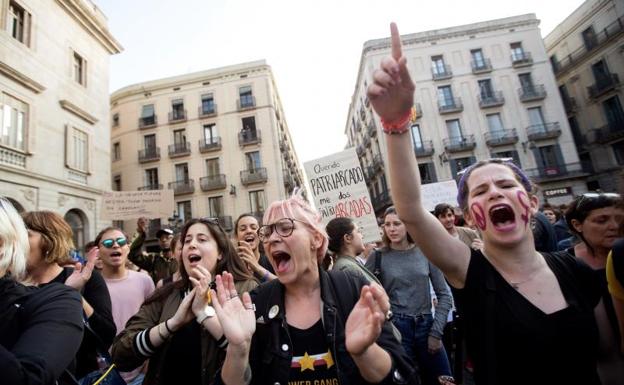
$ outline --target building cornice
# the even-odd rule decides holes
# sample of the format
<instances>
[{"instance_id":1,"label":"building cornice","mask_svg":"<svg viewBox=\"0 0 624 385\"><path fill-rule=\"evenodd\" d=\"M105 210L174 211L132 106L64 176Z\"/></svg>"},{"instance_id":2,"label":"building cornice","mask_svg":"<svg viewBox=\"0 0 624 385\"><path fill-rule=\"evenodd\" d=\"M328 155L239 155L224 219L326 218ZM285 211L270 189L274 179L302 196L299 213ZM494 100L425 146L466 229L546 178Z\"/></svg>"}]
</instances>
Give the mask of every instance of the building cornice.
<instances>
[{"instance_id":1,"label":"building cornice","mask_svg":"<svg viewBox=\"0 0 624 385\"><path fill-rule=\"evenodd\" d=\"M102 195L104 191L99 189L94 188L78 184L74 184L66 181L51 177L35 173L31 171L23 169L7 166L0 164L0 171L2 171L4 176L1 180L10 181L5 177L11 174L16 174L24 177L30 179L34 179L47 182L82 191L95 194Z\"/></svg>"},{"instance_id":2,"label":"building cornice","mask_svg":"<svg viewBox=\"0 0 624 385\"><path fill-rule=\"evenodd\" d=\"M543 39L547 51L551 50L568 37L589 20L591 20L594 16L613 1L611 0L599 0L592 4L589 2L582 4L562 21ZM564 24L570 19L576 17L578 18L574 24L565 30L563 28ZM585 11L584 15L578 16L574 14L581 13ZM558 37L555 35L559 34Z\"/></svg>"},{"instance_id":3,"label":"building cornice","mask_svg":"<svg viewBox=\"0 0 624 385\"><path fill-rule=\"evenodd\" d=\"M44 91L46 87L20 72L16 69L1 61L0 62L0 74L2 74L28 89L38 94Z\"/></svg>"},{"instance_id":4,"label":"building cornice","mask_svg":"<svg viewBox=\"0 0 624 385\"><path fill-rule=\"evenodd\" d=\"M84 0L56 0L63 9L74 19L108 51L111 55L119 53L124 49L121 45L112 35L105 24L96 18L93 10L90 10ZM97 9L94 4L91 5L96 9Z\"/></svg>"},{"instance_id":5,"label":"building cornice","mask_svg":"<svg viewBox=\"0 0 624 385\"><path fill-rule=\"evenodd\" d=\"M62 108L75 115L92 125L98 122L98 119L84 110L67 100L64 99L59 101Z\"/></svg>"}]
</instances>

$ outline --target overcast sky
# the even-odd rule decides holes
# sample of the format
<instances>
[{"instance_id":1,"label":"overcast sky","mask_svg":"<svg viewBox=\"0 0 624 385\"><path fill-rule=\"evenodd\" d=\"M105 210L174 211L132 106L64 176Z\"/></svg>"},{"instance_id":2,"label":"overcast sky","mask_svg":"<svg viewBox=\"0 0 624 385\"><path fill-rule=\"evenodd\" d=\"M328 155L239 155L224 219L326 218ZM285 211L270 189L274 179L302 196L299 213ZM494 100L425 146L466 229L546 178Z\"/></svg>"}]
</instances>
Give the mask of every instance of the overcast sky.
<instances>
[{"instance_id":1,"label":"overcast sky","mask_svg":"<svg viewBox=\"0 0 624 385\"><path fill-rule=\"evenodd\" d=\"M303 162L342 150L346 143L344 132L349 103L354 89L362 47L364 41L389 36L389 22L396 21L402 34L412 33L535 12L544 36L581 4L583 0L447 0L421 1L318 0L314 1L278 0L93 0L108 17L110 30L124 48L123 53L111 57L110 92L131 84L239 63L264 59L272 68L299 159Z\"/></svg>"}]
</instances>

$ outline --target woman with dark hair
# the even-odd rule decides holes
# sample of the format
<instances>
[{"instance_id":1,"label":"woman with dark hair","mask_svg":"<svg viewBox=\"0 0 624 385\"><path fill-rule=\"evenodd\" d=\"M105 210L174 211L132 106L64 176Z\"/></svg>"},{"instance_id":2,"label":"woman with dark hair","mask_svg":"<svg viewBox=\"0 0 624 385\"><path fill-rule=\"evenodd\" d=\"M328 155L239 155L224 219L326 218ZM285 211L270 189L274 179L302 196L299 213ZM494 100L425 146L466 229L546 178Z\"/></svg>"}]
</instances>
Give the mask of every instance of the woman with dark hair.
<instances>
[{"instance_id":1,"label":"woman with dark hair","mask_svg":"<svg viewBox=\"0 0 624 385\"><path fill-rule=\"evenodd\" d=\"M422 385L431 385L438 384L438 376L451 376L450 364L442 341L444 328L452 305L452 298L448 287L440 270L430 263L414 243L403 222L398 216L394 207L388 207L383 216L383 248L372 253L367 260L366 267L377 275L389 296L393 315L392 321L401 334L402 344L409 356L419 364ZM437 299L434 314L432 314L432 303L430 282Z\"/></svg>"},{"instance_id":2,"label":"woman with dark hair","mask_svg":"<svg viewBox=\"0 0 624 385\"><path fill-rule=\"evenodd\" d=\"M109 347L116 333L116 328L113 320L111 299L105 281L98 270L94 270L95 261L99 251L98 247L91 249L87 257L87 263L83 266L79 263L74 267L64 267L70 260L70 251L74 248L71 227L59 214L49 211L31 211L23 214L24 222L28 230L28 236L30 248L27 264L28 279L35 284L41 286L51 283L62 283L75 289L81 294L85 320L97 335L97 338L85 330L84 337L76 358L75 367L70 370L77 378L81 378L93 371L98 370L97 356L98 338L103 342L105 349Z\"/></svg>"},{"instance_id":3,"label":"woman with dark hair","mask_svg":"<svg viewBox=\"0 0 624 385\"><path fill-rule=\"evenodd\" d=\"M83 331L82 310L79 293L68 286L59 284L51 284L41 288L20 284L25 275L26 260L29 249L28 235L22 219L8 200L0 197L0 381L4 385L16 385L31 384L50 385L57 384L57 380L74 358L82 340Z\"/></svg>"},{"instance_id":4,"label":"woman with dark hair","mask_svg":"<svg viewBox=\"0 0 624 385\"><path fill-rule=\"evenodd\" d=\"M565 218L572 233L579 239L578 243L566 251L587 264L596 271L603 281L602 299L594 310L599 332L598 372L604 385L621 384L624 379L624 357L620 352L618 341L621 337L613 302L607 288L606 281L607 258L617 239L622 236L619 229L624 219L624 211L620 207L622 200L619 194L611 193L598 193L590 192L575 198L566 211Z\"/></svg>"},{"instance_id":5,"label":"woman with dark hair","mask_svg":"<svg viewBox=\"0 0 624 385\"><path fill-rule=\"evenodd\" d=\"M261 247L257 233L260 226L257 218L252 213L244 213L239 216L234 223L235 235L235 241L238 254L241 259L246 265L249 271L253 274L255 278L261 282L269 281L276 278L275 272L268 259L261 251Z\"/></svg>"},{"instance_id":6,"label":"woman with dark hair","mask_svg":"<svg viewBox=\"0 0 624 385\"><path fill-rule=\"evenodd\" d=\"M216 275L227 271L233 274L236 290L240 293L253 289L257 284L240 259L226 233L217 222L206 218L188 220L181 233L183 245L180 269L181 279L167 284L158 290L141 307L138 313L127 322L125 330L118 335L112 346L112 357L120 370L130 370L141 365L146 359L150 360L144 383L152 385L171 384L206 385L213 383L215 374L222 362L227 344L220 324L211 305L211 298L208 294L208 289ZM198 322L190 322L195 318Z\"/></svg>"},{"instance_id":7,"label":"woman with dark hair","mask_svg":"<svg viewBox=\"0 0 624 385\"><path fill-rule=\"evenodd\" d=\"M355 224L351 218L345 217L331 219L326 226L326 231L329 239L328 248L335 256L335 261L332 269L352 272L355 274L361 274L369 283L374 282L380 284L377 278L356 259L357 255L361 254L365 248L361 231Z\"/></svg>"},{"instance_id":8,"label":"woman with dark hair","mask_svg":"<svg viewBox=\"0 0 624 385\"><path fill-rule=\"evenodd\" d=\"M373 74L374 80L368 88L368 96L375 111L380 116L387 146L388 166L393 201L407 229L429 260L441 269L452 288L459 313L464 318L468 353L473 361L476 385L565 384L600 384L596 369L597 330L593 310L599 299L599 284L593 271L583 262L571 256L536 252L530 223L539 206L539 198L532 194L532 184L524 172L512 163L501 159L478 162L465 170L458 184L458 206L463 210L466 220L479 228L484 245L482 250L473 250L450 234L422 205L421 177L409 133L411 110L414 105L415 87L408 70L406 57L402 54L401 39L395 23L391 25L392 55L381 60L380 67Z\"/></svg>"}]
</instances>

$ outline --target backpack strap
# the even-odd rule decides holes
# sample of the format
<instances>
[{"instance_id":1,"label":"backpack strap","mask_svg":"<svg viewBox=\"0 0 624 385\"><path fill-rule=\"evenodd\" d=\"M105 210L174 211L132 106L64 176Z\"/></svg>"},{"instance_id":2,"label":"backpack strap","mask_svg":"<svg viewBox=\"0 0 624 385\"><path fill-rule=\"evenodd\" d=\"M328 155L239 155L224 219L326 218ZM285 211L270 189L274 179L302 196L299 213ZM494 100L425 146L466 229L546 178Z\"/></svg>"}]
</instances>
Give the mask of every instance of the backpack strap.
<instances>
[{"instance_id":1,"label":"backpack strap","mask_svg":"<svg viewBox=\"0 0 624 385\"><path fill-rule=\"evenodd\" d=\"M375 249L372 254L375 259L374 262L374 266L373 273L374 275L382 285L383 287L382 272L381 264L382 260L382 253L379 249Z\"/></svg>"}]
</instances>

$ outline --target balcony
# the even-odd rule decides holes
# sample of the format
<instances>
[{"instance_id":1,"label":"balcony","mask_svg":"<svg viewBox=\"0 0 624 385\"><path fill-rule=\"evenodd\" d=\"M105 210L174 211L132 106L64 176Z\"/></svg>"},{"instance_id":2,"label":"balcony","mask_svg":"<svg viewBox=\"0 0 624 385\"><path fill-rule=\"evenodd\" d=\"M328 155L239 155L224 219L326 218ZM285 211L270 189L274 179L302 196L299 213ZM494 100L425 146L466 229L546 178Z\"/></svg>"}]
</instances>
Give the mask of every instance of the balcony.
<instances>
[{"instance_id":1,"label":"balcony","mask_svg":"<svg viewBox=\"0 0 624 385\"><path fill-rule=\"evenodd\" d=\"M414 152L417 158L418 157L423 157L430 156L434 153L434 149L433 144L431 140L426 140L428 141L423 141L419 144L415 144L414 147Z\"/></svg>"},{"instance_id":2,"label":"balcony","mask_svg":"<svg viewBox=\"0 0 624 385\"><path fill-rule=\"evenodd\" d=\"M371 118L371 120L368 124L367 128L367 132L369 136L369 137L373 137L377 135L377 130L375 122Z\"/></svg>"},{"instance_id":3,"label":"balcony","mask_svg":"<svg viewBox=\"0 0 624 385\"><path fill-rule=\"evenodd\" d=\"M265 183L267 180L267 170L264 166L259 168L244 170L240 171L241 183L246 186L250 184L259 183Z\"/></svg>"},{"instance_id":4,"label":"balcony","mask_svg":"<svg viewBox=\"0 0 624 385\"><path fill-rule=\"evenodd\" d=\"M200 187L202 191L209 191L223 189L226 187L226 178L225 174L215 174L217 175L212 175L200 178Z\"/></svg>"},{"instance_id":5,"label":"balcony","mask_svg":"<svg viewBox=\"0 0 624 385\"><path fill-rule=\"evenodd\" d=\"M203 140L199 140L199 149L200 153L205 153L220 150L222 147L221 141L220 137L213 137L211 138L207 138Z\"/></svg>"},{"instance_id":6,"label":"balcony","mask_svg":"<svg viewBox=\"0 0 624 385\"><path fill-rule=\"evenodd\" d=\"M522 51L524 52L517 52L512 54L511 57L512 66L515 68L518 68L532 65L533 61L532 57L530 52L526 52Z\"/></svg>"},{"instance_id":7,"label":"balcony","mask_svg":"<svg viewBox=\"0 0 624 385\"><path fill-rule=\"evenodd\" d=\"M175 195L190 194L194 193L195 189L194 184L194 180L192 179L187 179L189 180L184 180L171 182L169 183L168 188L173 190Z\"/></svg>"},{"instance_id":8,"label":"balcony","mask_svg":"<svg viewBox=\"0 0 624 385\"><path fill-rule=\"evenodd\" d=\"M257 144L261 143L261 134L260 130L256 129L257 130L242 130L238 133L238 137L239 145L242 146Z\"/></svg>"},{"instance_id":9,"label":"balcony","mask_svg":"<svg viewBox=\"0 0 624 385\"><path fill-rule=\"evenodd\" d=\"M187 120L187 111L184 109L179 109L169 112L168 115L169 123L176 123L183 122Z\"/></svg>"},{"instance_id":10,"label":"balcony","mask_svg":"<svg viewBox=\"0 0 624 385\"><path fill-rule=\"evenodd\" d=\"M170 158L175 158L189 155L191 152L191 147L189 142L182 142L180 143L175 143L171 145L168 146L168 153Z\"/></svg>"},{"instance_id":11,"label":"balcony","mask_svg":"<svg viewBox=\"0 0 624 385\"><path fill-rule=\"evenodd\" d=\"M495 147L507 145L514 144L518 142L518 137L516 129L510 129L506 130L499 130L488 132L484 135L487 146L491 147Z\"/></svg>"},{"instance_id":12,"label":"balcony","mask_svg":"<svg viewBox=\"0 0 624 385\"><path fill-rule=\"evenodd\" d=\"M591 162L574 162L576 163L559 164L537 167L539 168L527 169L523 169L531 179L537 183L550 182L567 179L582 178L590 175L594 172Z\"/></svg>"},{"instance_id":13,"label":"balcony","mask_svg":"<svg viewBox=\"0 0 624 385\"><path fill-rule=\"evenodd\" d=\"M588 89L589 97L592 99L598 98L600 96L614 89L620 85L619 78L617 74L612 73L600 78L602 79L597 79L596 83L587 88Z\"/></svg>"},{"instance_id":14,"label":"balcony","mask_svg":"<svg viewBox=\"0 0 624 385\"><path fill-rule=\"evenodd\" d=\"M237 110L240 111L255 108L256 105L255 96L251 95L241 96L237 101Z\"/></svg>"},{"instance_id":15,"label":"balcony","mask_svg":"<svg viewBox=\"0 0 624 385\"><path fill-rule=\"evenodd\" d=\"M366 166L362 168L362 169L364 176L367 182L370 182L371 180L375 175L372 166Z\"/></svg>"},{"instance_id":16,"label":"balcony","mask_svg":"<svg viewBox=\"0 0 624 385\"><path fill-rule=\"evenodd\" d=\"M452 113L459 112L463 111L463 106L461 98L457 97L456 98L446 99L439 100L438 103L439 113L442 114Z\"/></svg>"},{"instance_id":17,"label":"balcony","mask_svg":"<svg viewBox=\"0 0 624 385\"><path fill-rule=\"evenodd\" d=\"M157 190L161 190L163 189L163 185L161 184L150 184L138 188L138 191L148 191Z\"/></svg>"},{"instance_id":18,"label":"balcony","mask_svg":"<svg viewBox=\"0 0 624 385\"><path fill-rule=\"evenodd\" d=\"M141 117L138 119L139 129L143 129L152 128L157 126L157 116L155 115L151 115L153 116Z\"/></svg>"},{"instance_id":19,"label":"balcony","mask_svg":"<svg viewBox=\"0 0 624 385\"><path fill-rule=\"evenodd\" d=\"M143 163L160 160L160 148L158 147L149 147L138 151L138 159L139 163Z\"/></svg>"},{"instance_id":20,"label":"balcony","mask_svg":"<svg viewBox=\"0 0 624 385\"><path fill-rule=\"evenodd\" d=\"M446 151L450 153L455 152L468 151L472 150L476 147L476 143L473 135L465 135L463 136L451 137L443 139L443 144Z\"/></svg>"},{"instance_id":21,"label":"balcony","mask_svg":"<svg viewBox=\"0 0 624 385\"><path fill-rule=\"evenodd\" d=\"M284 186L288 189L286 190L290 190L295 187L295 182L293 177L289 170L285 169L283 170Z\"/></svg>"},{"instance_id":22,"label":"balcony","mask_svg":"<svg viewBox=\"0 0 624 385\"><path fill-rule=\"evenodd\" d=\"M479 106L482 108L488 108L500 106L504 104L505 100L502 91L497 91L487 94L483 94L479 95Z\"/></svg>"},{"instance_id":23,"label":"balcony","mask_svg":"<svg viewBox=\"0 0 624 385\"><path fill-rule=\"evenodd\" d=\"M199 118L203 118L212 117L217 115L217 105L215 104L210 104L212 105L204 106L199 106L198 109L198 114Z\"/></svg>"},{"instance_id":24,"label":"balcony","mask_svg":"<svg viewBox=\"0 0 624 385\"><path fill-rule=\"evenodd\" d=\"M371 143L371 141L370 136L366 135L364 135L362 139L362 143L364 147L370 147Z\"/></svg>"},{"instance_id":25,"label":"balcony","mask_svg":"<svg viewBox=\"0 0 624 385\"><path fill-rule=\"evenodd\" d=\"M218 216L217 219L219 224L224 230L229 232L233 230L233 223L232 216Z\"/></svg>"},{"instance_id":26,"label":"balcony","mask_svg":"<svg viewBox=\"0 0 624 385\"><path fill-rule=\"evenodd\" d=\"M378 154L373 157L372 166L373 172L375 173L383 169L383 162L382 158L380 154Z\"/></svg>"},{"instance_id":27,"label":"balcony","mask_svg":"<svg viewBox=\"0 0 624 385\"><path fill-rule=\"evenodd\" d=\"M577 109L577 105L576 101L574 97L562 97L564 108L567 114L571 114L575 112Z\"/></svg>"},{"instance_id":28,"label":"balcony","mask_svg":"<svg viewBox=\"0 0 624 385\"><path fill-rule=\"evenodd\" d=\"M624 16L622 16L602 30L596 33L595 38L588 46L584 44L567 56L558 61L556 66L554 69L555 73L558 77L569 69L574 67L581 62L592 55L592 53L600 48L605 46L610 42L618 38L624 31Z\"/></svg>"},{"instance_id":29,"label":"balcony","mask_svg":"<svg viewBox=\"0 0 624 385\"><path fill-rule=\"evenodd\" d=\"M365 149L363 145L357 145L356 148L356 153L358 156L362 156L365 152Z\"/></svg>"},{"instance_id":30,"label":"balcony","mask_svg":"<svg viewBox=\"0 0 624 385\"><path fill-rule=\"evenodd\" d=\"M432 70L432 76L433 80L442 80L451 78L453 76L452 71L450 65L445 64L441 67L433 67Z\"/></svg>"},{"instance_id":31,"label":"balcony","mask_svg":"<svg viewBox=\"0 0 624 385\"><path fill-rule=\"evenodd\" d=\"M379 194L371 198L372 200L373 207L375 212L378 212L384 210L389 206L392 205L392 200L390 195L388 191L384 190Z\"/></svg>"},{"instance_id":32,"label":"balcony","mask_svg":"<svg viewBox=\"0 0 624 385\"><path fill-rule=\"evenodd\" d=\"M490 59L484 59L480 61L474 61L476 60L471 61L471 65L472 71L473 74L477 74L491 72L492 68Z\"/></svg>"},{"instance_id":33,"label":"balcony","mask_svg":"<svg viewBox=\"0 0 624 385\"><path fill-rule=\"evenodd\" d=\"M537 85L527 85L520 88L518 90L519 97L522 102L526 102L544 99L546 96L546 92L543 84L539 84Z\"/></svg>"},{"instance_id":34,"label":"balcony","mask_svg":"<svg viewBox=\"0 0 624 385\"><path fill-rule=\"evenodd\" d=\"M592 130L593 141L600 144L607 144L616 140L624 138L624 121L619 122L614 122L598 128Z\"/></svg>"},{"instance_id":35,"label":"balcony","mask_svg":"<svg viewBox=\"0 0 624 385\"><path fill-rule=\"evenodd\" d=\"M533 125L527 127L527 134L529 140L543 140L556 138L561 135L561 131L560 127L559 122L554 122L550 123L546 123Z\"/></svg>"}]
</instances>

